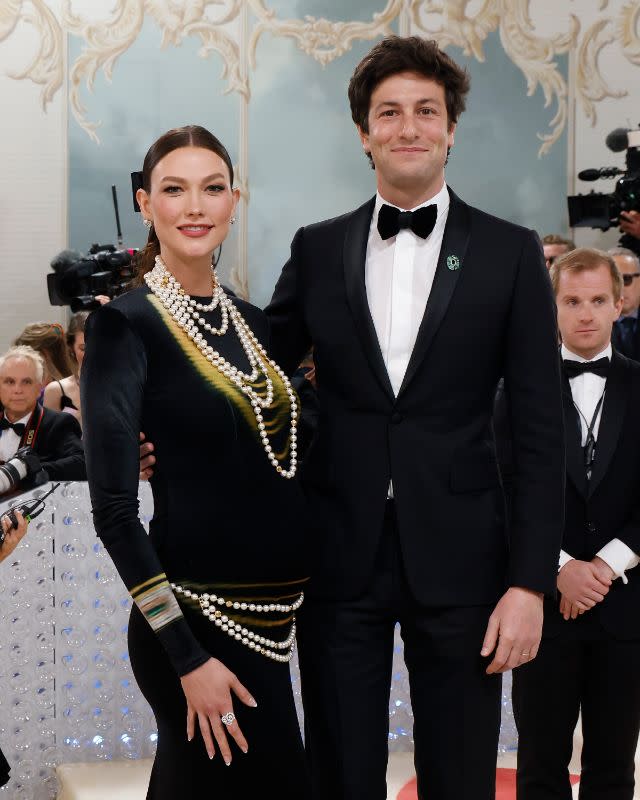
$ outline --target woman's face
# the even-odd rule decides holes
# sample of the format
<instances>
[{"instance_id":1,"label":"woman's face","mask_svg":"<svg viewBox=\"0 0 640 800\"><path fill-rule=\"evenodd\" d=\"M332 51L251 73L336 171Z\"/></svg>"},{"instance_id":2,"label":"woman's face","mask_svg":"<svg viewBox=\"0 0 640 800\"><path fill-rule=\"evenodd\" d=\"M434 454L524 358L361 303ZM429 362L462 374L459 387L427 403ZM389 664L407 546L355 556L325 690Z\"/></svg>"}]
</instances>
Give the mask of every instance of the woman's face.
<instances>
[{"instance_id":1,"label":"woman's face","mask_svg":"<svg viewBox=\"0 0 640 800\"><path fill-rule=\"evenodd\" d=\"M168 265L176 263L185 264L195 261L211 261L212 254L227 236L239 195L238 190L232 190L228 169L222 158L209 149L197 147L185 147L174 150L158 162L152 172L150 194L139 189L138 200L144 217L153 221L156 234L159 240L162 257Z\"/></svg>"},{"instance_id":2,"label":"woman's face","mask_svg":"<svg viewBox=\"0 0 640 800\"><path fill-rule=\"evenodd\" d=\"M84 356L85 348L85 341L84 332L79 332L75 334L72 348L74 356L79 368L81 367Z\"/></svg>"}]
</instances>

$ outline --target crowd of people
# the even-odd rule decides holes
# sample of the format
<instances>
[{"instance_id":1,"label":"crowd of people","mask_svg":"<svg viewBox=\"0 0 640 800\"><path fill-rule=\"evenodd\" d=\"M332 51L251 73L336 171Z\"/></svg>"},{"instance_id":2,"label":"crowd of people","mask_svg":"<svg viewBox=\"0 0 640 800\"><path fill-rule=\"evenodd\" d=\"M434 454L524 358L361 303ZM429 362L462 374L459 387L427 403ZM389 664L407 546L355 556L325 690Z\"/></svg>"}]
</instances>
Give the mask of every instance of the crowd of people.
<instances>
[{"instance_id":1,"label":"crowd of people","mask_svg":"<svg viewBox=\"0 0 640 800\"><path fill-rule=\"evenodd\" d=\"M128 642L134 674L156 717L160 737L147 797L157 800L210 790L242 800L263 795L267 783L285 800L385 800L389 696L395 624L401 625L412 700L418 793L433 800L494 800L502 673L514 669L514 711L519 733L518 800L560 800L571 796L568 767L579 712L584 730L580 800L632 800L640 715L640 497L640 330L640 265L633 251L583 249L558 234L542 236L468 206L443 178L469 88L468 74L432 41L391 36L376 44L357 66L348 89L351 112L366 157L375 169L376 195L350 214L301 228L265 312L224 291L212 267L214 254L230 232L238 200L231 159L222 143L206 129L192 125L165 132L146 153L136 198L150 237L137 259L136 285L89 316L75 315L66 334L59 325L30 324L0 361L1 459L8 462L21 446L32 446L50 478L89 481L95 526L134 600ZM297 638L305 713L304 749L286 667ZM148 537L137 516L139 476L150 479L156 508ZM6 541L13 547L26 528L21 519Z\"/></svg>"}]
</instances>

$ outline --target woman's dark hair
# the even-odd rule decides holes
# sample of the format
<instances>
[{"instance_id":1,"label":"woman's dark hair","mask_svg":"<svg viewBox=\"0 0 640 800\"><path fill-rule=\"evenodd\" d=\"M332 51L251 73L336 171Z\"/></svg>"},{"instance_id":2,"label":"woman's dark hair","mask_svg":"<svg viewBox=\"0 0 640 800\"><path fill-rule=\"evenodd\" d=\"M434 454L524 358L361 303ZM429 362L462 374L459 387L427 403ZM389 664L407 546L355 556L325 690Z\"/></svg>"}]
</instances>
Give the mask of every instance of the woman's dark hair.
<instances>
[{"instance_id":1,"label":"woman's dark hair","mask_svg":"<svg viewBox=\"0 0 640 800\"><path fill-rule=\"evenodd\" d=\"M231 185L233 185L234 175L231 159L224 145L211 133L203 127L195 125L190 125L169 130L156 140L149 149L144 159L142 173L142 187L146 193L150 193L151 187L151 173L160 160L175 150L186 147L196 147L211 150L223 160L229 171ZM132 284L138 285L142 283L144 275L154 267L155 258L160 252L160 245L153 225L150 230L146 246L135 255L136 276Z\"/></svg>"},{"instance_id":2,"label":"woman's dark hair","mask_svg":"<svg viewBox=\"0 0 640 800\"><path fill-rule=\"evenodd\" d=\"M86 322L90 312L84 311L77 312L71 316L65 337L70 359L76 370L78 366L74 350L75 338L78 333L84 333Z\"/></svg>"},{"instance_id":3,"label":"woman's dark hair","mask_svg":"<svg viewBox=\"0 0 640 800\"><path fill-rule=\"evenodd\" d=\"M353 121L366 133L369 133L368 116L372 92L380 83L391 76L404 72L413 72L433 80L442 86L444 90L449 128L457 122L460 115L466 108L466 97L470 88L470 78L466 70L457 65L453 59L440 49L435 40L427 40L416 36L402 37L393 35L385 38L372 48L357 66L349 83L348 94Z\"/></svg>"}]
</instances>

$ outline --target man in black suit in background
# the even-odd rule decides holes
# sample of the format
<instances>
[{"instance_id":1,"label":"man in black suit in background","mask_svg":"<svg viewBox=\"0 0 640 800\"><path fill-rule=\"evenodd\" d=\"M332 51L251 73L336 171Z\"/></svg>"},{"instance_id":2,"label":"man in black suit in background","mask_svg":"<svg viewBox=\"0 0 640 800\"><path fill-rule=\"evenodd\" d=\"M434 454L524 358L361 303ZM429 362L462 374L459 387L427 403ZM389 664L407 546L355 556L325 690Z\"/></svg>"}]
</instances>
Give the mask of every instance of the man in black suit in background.
<instances>
[{"instance_id":1,"label":"man in black suit in background","mask_svg":"<svg viewBox=\"0 0 640 800\"><path fill-rule=\"evenodd\" d=\"M640 366L611 348L611 329L621 310L622 279L611 256L598 250L578 249L558 260L550 270L557 301L564 365L564 403L567 468L565 525L557 579L558 599L547 599L542 643L537 660L516 671L513 677L513 707L519 733L517 800L569 800L572 796L568 773L575 727L582 710L583 750L579 800L632 800L634 793L634 759L640 727L640 463Z\"/></svg>"},{"instance_id":2,"label":"man in black suit in background","mask_svg":"<svg viewBox=\"0 0 640 800\"><path fill-rule=\"evenodd\" d=\"M0 461L4 463L10 460L20 448L27 446L32 448L40 460L49 480L86 480L86 473L80 426L74 416L43 407L39 401L42 385L44 364L40 355L29 346L15 346L0 357L0 403L3 409L0 413ZM29 488L31 476L25 476L20 488Z\"/></svg>"},{"instance_id":3,"label":"man in black suit in background","mask_svg":"<svg viewBox=\"0 0 640 800\"><path fill-rule=\"evenodd\" d=\"M613 325L612 338L612 344L618 352L635 360L640 360L640 326L638 321L640 302L640 258L629 248L617 247L608 251L613 258L620 273L624 284L622 291L622 308L620 316Z\"/></svg>"},{"instance_id":4,"label":"man in black suit in background","mask_svg":"<svg viewBox=\"0 0 640 800\"><path fill-rule=\"evenodd\" d=\"M301 616L299 643L308 750L317 800L385 800L389 697L395 623L401 623L411 688L419 795L434 800L494 800L502 672L535 659L541 633L543 593L554 591L563 512L564 450L555 310L539 241L535 233L471 208L445 185L444 168L469 86L468 75L431 41L391 36L376 45L357 67L349 87L352 116L377 178L377 195L353 212L299 230L267 311L272 325L271 354L290 375L313 343L319 396L319 432L301 473L317 528L312 582ZM493 397L501 376L510 395L515 469L511 533L507 542L501 488L491 427Z\"/></svg>"}]
</instances>

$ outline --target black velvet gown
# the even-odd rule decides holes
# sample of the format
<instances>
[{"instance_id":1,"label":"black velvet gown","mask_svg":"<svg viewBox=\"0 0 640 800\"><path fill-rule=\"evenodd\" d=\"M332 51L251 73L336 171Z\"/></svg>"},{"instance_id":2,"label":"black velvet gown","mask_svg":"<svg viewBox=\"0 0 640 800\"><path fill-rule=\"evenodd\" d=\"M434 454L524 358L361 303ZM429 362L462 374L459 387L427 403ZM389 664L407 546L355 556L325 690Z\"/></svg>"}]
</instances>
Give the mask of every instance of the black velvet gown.
<instances>
[{"instance_id":1,"label":"black velvet gown","mask_svg":"<svg viewBox=\"0 0 640 800\"><path fill-rule=\"evenodd\" d=\"M159 800L182 797L250 799L264 797L301 800L307 797L306 765L294 706L288 665L269 659L228 636L203 615L198 603L171 591L170 582L223 597L229 602L292 604L304 588L308 568L304 536L305 509L298 481L281 478L269 461L259 439L255 417L247 397L208 362L145 285L129 292L92 314L86 327L86 351L82 372L84 439L95 526L135 601L129 625L129 651L135 676L156 717L159 737L148 797ZM258 708L248 708L234 697L234 710L250 748L245 756L230 738L233 762L227 768L218 753L209 761L199 730L190 744L186 737L186 704L179 679L212 656L223 662L255 697ZM157 461L151 483L155 507L149 537L138 520L139 431L154 443ZM274 450L288 468L289 401L281 381L273 372L276 400L272 410L263 412ZM224 607L228 615L257 634L278 642L287 639L293 615L278 612L260 614ZM207 334L209 343L233 365L248 373L249 363L231 323L224 337ZM259 340L268 350L268 324L262 312L242 300L233 301ZM212 326L220 325L220 310L203 313Z\"/></svg>"}]
</instances>

